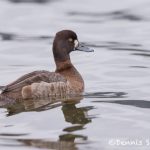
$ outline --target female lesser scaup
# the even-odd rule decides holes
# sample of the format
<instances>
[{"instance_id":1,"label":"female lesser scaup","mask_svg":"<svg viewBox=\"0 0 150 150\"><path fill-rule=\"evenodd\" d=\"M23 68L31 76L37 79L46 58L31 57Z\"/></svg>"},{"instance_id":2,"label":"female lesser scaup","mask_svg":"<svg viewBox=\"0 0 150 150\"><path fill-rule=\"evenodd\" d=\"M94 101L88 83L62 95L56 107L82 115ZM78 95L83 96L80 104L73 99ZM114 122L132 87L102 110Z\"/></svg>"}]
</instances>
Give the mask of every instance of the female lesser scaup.
<instances>
[{"instance_id":1,"label":"female lesser scaup","mask_svg":"<svg viewBox=\"0 0 150 150\"><path fill-rule=\"evenodd\" d=\"M84 82L81 76L71 62L70 58L69 53L73 51L81 51L90 52L94 51L90 49L82 44L78 42L78 39L76 33L70 30L63 30L55 34L56 35L53 44L53 52L54 58L56 65L56 70L55 72L43 71L35 71L25 75L8 85L3 87L0 87L2 90L1 96L4 96L9 98L18 99L24 99L31 98L44 97L52 95L76 94L80 94L83 92L84 88Z\"/></svg>"}]
</instances>

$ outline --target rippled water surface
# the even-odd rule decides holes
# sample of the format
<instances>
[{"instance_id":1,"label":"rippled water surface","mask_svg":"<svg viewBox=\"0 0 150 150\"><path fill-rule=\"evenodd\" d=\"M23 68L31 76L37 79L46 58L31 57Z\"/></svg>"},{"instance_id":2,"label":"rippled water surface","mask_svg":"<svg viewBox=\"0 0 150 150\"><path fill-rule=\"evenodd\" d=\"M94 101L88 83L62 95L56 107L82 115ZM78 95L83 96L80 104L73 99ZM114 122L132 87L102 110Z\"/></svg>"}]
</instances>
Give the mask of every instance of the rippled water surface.
<instances>
[{"instance_id":1,"label":"rippled water surface","mask_svg":"<svg viewBox=\"0 0 150 150\"><path fill-rule=\"evenodd\" d=\"M53 38L56 32L63 29L69 29L73 30L78 34L79 40L94 48L96 52L92 53L73 52L71 55L72 61L84 78L86 87L84 96L76 99L81 101L67 103L53 102L49 99L23 101L17 102L9 102L5 107L3 101L0 102L1 107L0 110L0 149L10 150L62 149L60 150L95 150L146 149L150 149L150 51L150 0L66 0L0 0L0 85L4 85L14 80L24 74L36 70L55 70L55 66L51 49Z\"/></svg>"}]
</instances>

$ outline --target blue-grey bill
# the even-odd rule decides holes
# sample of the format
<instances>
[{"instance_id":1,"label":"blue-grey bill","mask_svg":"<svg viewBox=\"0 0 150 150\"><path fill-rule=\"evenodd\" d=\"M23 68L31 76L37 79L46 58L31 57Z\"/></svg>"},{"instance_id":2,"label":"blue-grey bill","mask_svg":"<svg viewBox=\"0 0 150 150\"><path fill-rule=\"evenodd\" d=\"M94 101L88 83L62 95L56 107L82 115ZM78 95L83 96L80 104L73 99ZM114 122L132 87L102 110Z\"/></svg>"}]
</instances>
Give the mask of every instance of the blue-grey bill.
<instances>
[{"instance_id":1,"label":"blue-grey bill","mask_svg":"<svg viewBox=\"0 0 150 150\"><path fill-rule=\"evenodd\" d=\"M78 47L74 49L77 51L92 52L94 52L94 49L92 49L85 45L81 43L80 43Z\"/></svg>"}]
</instances>

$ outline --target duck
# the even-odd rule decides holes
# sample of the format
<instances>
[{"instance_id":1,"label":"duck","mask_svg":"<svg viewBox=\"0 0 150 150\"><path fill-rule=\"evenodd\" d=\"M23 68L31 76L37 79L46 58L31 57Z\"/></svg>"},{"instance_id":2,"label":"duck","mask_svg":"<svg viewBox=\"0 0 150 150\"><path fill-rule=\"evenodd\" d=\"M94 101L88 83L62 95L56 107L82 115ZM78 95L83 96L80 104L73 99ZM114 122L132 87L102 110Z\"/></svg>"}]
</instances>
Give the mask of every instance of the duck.
<instances>
[{"instance_id":1,"label":"duck","mask_svg":"<svg viewBox=\"0 0 150 150\"><path fill-rule=\"evenodd\" d=\"M31 72L24 75L19 78L11 83L5 86L0 86L1 92L0 96L2 97L2 96L13 99L17 100L18 99L26 99L33 98L46 97L52 95L81 94L83 93L84 89L84 81L82 77L78 71L72 63L70 57L70 53L74 51L94 52L92 51L95 51L84 44L79 42L78 39L77 35L74 31L70 30L62 30L58 32L57 32L54 38L52 49L53 53L54 60L56 65L56 68L54 72L50 72L45 70L40 70Z\"/></svg>"}]
</instances>

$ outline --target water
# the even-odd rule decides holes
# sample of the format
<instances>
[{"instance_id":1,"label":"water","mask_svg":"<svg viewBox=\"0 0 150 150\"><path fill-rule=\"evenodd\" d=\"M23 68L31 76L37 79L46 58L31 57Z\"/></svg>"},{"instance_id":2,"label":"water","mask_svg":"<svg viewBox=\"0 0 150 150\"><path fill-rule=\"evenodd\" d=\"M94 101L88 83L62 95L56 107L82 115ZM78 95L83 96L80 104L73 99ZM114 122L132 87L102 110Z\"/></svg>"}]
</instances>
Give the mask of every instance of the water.
<instances>
[{"instance_id":1,"label":"water","mask_svg":"<svg viewBox=\"0 0 150 150\"><path fill-rule=\"evenodd\" d=\"M150 145L150 139L149 135L150 131L150 99L150 94L149 90L150 84L150 40L150 21L149 10L150 4L149 0L126 0L122 1L118 0L78 0L74 1L68 0L25 0L0 0L0 19L1 17L0 27L0 85L4 85L24 74L32 71L41 69L48 70L54 70L55 66L51 50L53 38L56 32L63 29L72 29L77 33L80 41L87 44L95 49L95 53L89 53L73 52L71 55L72 61L84 78L86 87L84 97L80 102L67 104L59 102L54 103L48 99L46 100L38 100L24 101L8 105L0 108L0 149L11 150L61 149L64 150L84 150L88 149L95 150L142 149L149 149Z\"/></svg>"}]
</instances>

